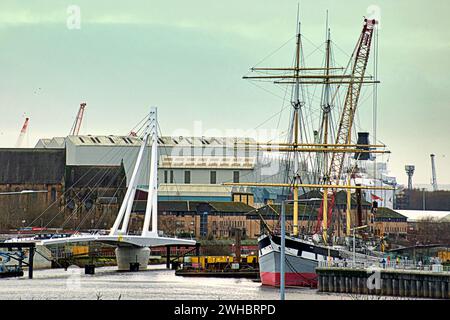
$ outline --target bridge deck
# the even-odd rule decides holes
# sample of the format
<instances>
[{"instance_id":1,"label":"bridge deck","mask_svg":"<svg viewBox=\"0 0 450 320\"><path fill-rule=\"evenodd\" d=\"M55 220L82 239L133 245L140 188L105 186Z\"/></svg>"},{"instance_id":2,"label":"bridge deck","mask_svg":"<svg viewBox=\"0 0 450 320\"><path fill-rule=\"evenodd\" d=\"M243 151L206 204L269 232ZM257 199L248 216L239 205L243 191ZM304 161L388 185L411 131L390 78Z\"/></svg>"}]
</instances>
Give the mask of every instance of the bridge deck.
<instances>
[{"instance_id":1,"label":"bridge deck","mask_svg":"<svg viewBox=\"0 0 450 320\"><path fill-rule=\"evenodd\" d=\"M196 244L196 240L183 239L166 237L152 236L146 236L148 237L133 235L82 235L78 236L75 236L63 238L48 239L42 240L38 243L44 245L61 244L83 242L98 242L120 246L147 247L153 247L171 245L180 245L193 246Z\"/></svg>"}]
</instances>

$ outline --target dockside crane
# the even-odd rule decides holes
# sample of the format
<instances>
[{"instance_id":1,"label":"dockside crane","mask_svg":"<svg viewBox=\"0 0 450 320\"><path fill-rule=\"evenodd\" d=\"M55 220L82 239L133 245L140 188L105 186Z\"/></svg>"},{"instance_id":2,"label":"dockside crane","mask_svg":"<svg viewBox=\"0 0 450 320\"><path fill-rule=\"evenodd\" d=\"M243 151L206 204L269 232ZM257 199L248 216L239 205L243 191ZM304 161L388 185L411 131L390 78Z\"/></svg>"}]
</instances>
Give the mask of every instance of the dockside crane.
<instances>
[{"instance_id":1,"label":"dockside crane","mask_svg":"<svg viewBox=\"0 0 450 320\"><path fill-rule=\"evenodd\" d=\"M70 135L78 135L79 133L79 132L83 118L84 112L86 105L86 103L81 103L75 120L70 132Z\"/></svg>"},{"instance_id":2,"label":"dockside crane","mask_svg":"<svg viewBox=\"0 0 450 320\"><path fill-rule=\"evenodd\" d=\"M351 144L351 132L357 107L361 89L364 82L365 74L369 58L370 49L373 36L373 32L377 21L375 20L364 19L364 23L362 31L356 47L352 69L351 78L349 79L347 91L343 108L340 118L339 125L336 135L335 145L347 145ZM322 226L322 234L325 242L327 242L329 222L328 216L330 216L334 206L334 201L336 189L328 188L324 190L322 204L319 210L318 221ZM328 171L324 179L324 184L336 185L340 185L345 156L345 152L336 151L332 153L330 164ZM328 203L329 199L330 197L330 206Z\"/></svg>"},{"instance_id":3,"label":"dockside crane","mask_svg":"<svg viewBox=\"0 0 450 320\"><path fill-rule=\"evenodd\" d=\"M16 143L15 147L18 148L22 147L24 138L26 134L28 127L29 123L29 119L28 116L25 120L23 125Z\"/></svg>"}]
</instances>

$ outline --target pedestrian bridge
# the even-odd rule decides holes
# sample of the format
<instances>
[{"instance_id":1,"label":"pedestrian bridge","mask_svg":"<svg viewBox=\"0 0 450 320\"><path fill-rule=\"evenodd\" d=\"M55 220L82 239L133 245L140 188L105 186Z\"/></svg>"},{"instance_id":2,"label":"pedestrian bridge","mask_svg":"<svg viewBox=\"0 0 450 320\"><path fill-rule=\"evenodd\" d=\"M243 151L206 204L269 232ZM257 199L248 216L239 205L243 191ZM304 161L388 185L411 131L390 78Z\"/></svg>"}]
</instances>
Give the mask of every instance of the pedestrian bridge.
<instances>
[{"instance_id":1,"label":"pedestrian bridge","mask_svg":"<svg viewBox=\"0 0 450 320\"><path fill-rule=\"evenodd\" d=\"M122 203L115 221L108 235L93 234L93 235L84 234L46 239L39 239L34 241L45 246L85 242L99 242L116 246L116 258L119 270L129 270L134 269L138 265L140 270L146 270L150 253L150 247L166 246L195 246L197 241L186 239L174 238L159 236L158 225L157 195L158 191L157 185L158 153L158 134L157 111L156 107L152 107L150 111L148 121L130 181ZM137 177L142 170L149 171L149 186L146 209L141 234L139 235L130 234L129 224L138 183ZM150 156L150 168L145 168L143 164L144 150L147 147L151 147ZM19 238L7 242L22 242Z\"/></svg>"},{"instance_id":2,"label":"pedestrian bridge","mask_svg":"<svg viewBox=\"0 0 450 320\"><path fill-rule=\"evenodd\" d=\"M146 247L169 246L178 245L193 246L197 245L195 240L175 238L165 237L161 237L156 235L151 236L133 235L76 235L69 237L48 239L42 240L38 243L46 246L51 245L68 244L82 242L97 242L124 247L128 246L131 247Z\"/></svg>"}]
</instances>

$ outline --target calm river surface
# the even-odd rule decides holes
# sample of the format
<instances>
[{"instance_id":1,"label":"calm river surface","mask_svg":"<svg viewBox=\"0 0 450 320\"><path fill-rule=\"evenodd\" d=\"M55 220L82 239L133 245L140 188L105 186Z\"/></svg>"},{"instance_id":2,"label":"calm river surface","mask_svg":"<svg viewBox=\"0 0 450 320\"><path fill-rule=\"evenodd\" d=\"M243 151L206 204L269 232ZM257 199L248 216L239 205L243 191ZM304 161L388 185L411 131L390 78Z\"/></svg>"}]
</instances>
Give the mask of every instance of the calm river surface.
<instances>
[{"instance_id":1,"label":"calm river surface","mask_svg":"<svg viewBox=\"0 0 450 320\"><path fill-rule=\"evenodd\" d=\"M123 272L117 272L115 267L108 267L96 268L96 275L84 275L84 268L70 267L67 271L60 269L34 270L34 279L28 279L26 271L24 277L0 279L0 300L11 299L87 299L93 300L100 299L104 300L131 299L187 299L191 300L204 299L252 299L273 300L279 298L279 291L275 288L263 286L259 283L247 279L197 278L175 276L174 271L165 269L165 265L149 265L148 270L135 273ZM286 299L310 300L315 299L352 299L347 295L318 294L316 290L301 288L287 288L286 293Z\"/></svg>"}]
</instances>

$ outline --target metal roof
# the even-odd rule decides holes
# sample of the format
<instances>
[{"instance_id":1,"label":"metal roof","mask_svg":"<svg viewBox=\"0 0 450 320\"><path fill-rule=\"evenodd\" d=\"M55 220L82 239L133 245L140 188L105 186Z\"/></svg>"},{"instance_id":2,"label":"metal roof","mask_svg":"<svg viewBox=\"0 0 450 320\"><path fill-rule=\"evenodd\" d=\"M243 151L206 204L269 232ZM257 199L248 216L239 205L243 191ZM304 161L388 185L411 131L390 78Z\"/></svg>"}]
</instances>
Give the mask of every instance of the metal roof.
<instances>
[{"instance_id":1,"label":"metal roof","mask_svg":"<svg viewBox=\"0 0 450 320\"><path fill-rule=\"evenodd\" d=\"M230 147L237 143L241 144L246 143L252 143L257 142L251 138L229 137L188 137L180 136L176 137L172 136L164 136L159 138L158 141L159 145L163 145L172 147L195 146L213 147L218 146L226 146ZM141 141L141 138L132 136L100 135L78 135L76 136L67 136L65 139L76 145L118 145L129 146L140 145Z\"/></svg>"},{"instance_id":2,"label":"metal roof","mask_svg":"<svg viewBox=\"0 0 450 320\"><path fill-rule=\"evenodd\" d=\"M204 210L205 206L211 209L211 213L238 213L245 214L255 209L247 204L241 202L221 201L187 201L185 200L181 201L177 200L175 201L158 201L158 212L196 212ZM136 212L140 212L145 211L146 201L140 200L134 202L133 210Z\"/></svg>"}]
</instances>

